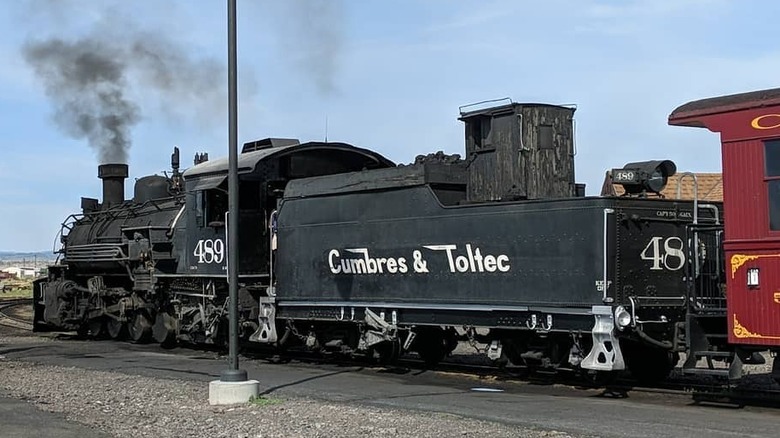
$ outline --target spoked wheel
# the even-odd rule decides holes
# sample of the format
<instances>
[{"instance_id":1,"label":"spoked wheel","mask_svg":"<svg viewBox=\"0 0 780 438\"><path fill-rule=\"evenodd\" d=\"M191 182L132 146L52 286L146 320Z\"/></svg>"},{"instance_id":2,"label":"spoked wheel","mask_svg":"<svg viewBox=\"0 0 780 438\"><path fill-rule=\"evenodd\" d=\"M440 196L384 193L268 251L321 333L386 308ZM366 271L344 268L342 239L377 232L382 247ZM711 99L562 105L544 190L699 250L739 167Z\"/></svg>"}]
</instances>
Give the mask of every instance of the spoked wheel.
<instances>
[{"instance_id":1,"label":"spoked wheel","mask_svg":"<svg viewBox=\"0 0 780 438\"><path fill-rule=\"evenodd\" d=\"M136 312L127 326L129 336L131 341L137 343L144 343L151 340L153 324L144 312Z\"/></svg>"},{"instance_id":2,"label":"spoked wheel","mask_svg":"<svg viewBox=\"0 0 780 438\"><path fill-rule=\"evenodd\" d=\"M119 340L124 339L127 333L126 326L124 322L114 318L108 317L105 321L105 325L106 331L110 338L115 340Z\"/></svg>"},{"instance_id":3,"label":"spoked wheel","mask_svg":"<svg viewBox=\"0 0 780 438\"><path fill-rule=\"evenodd\" d=\"M87 324L89 333L89 337L96 339L103 337L105 333L104 326L104 320L105 319L102 317L91 319Z\"/></svg>"},{"instance_id":4,"label":"spoked wheel","mask_svg":"<svg viewBox=\"0 0 780 438\"><path fill-rule=\"evenodd\" d=\"M155 323L152 329L152 334L155 341L159 343L164 347L172 347L176 342L176 320L166 312L158 312L155 319Z\"/></svg>"},{"instance_id":5,"label":"spoked wheel","mask_svg":"<svg viewBox=\"0 0 780 438\"><path fill-rule=\"evenodd\" d=\"M79 326L76 330L77 336L80 338L85 338L89 337L89 323L83 323L83 324Z\"/></svg>"}]
</instances>

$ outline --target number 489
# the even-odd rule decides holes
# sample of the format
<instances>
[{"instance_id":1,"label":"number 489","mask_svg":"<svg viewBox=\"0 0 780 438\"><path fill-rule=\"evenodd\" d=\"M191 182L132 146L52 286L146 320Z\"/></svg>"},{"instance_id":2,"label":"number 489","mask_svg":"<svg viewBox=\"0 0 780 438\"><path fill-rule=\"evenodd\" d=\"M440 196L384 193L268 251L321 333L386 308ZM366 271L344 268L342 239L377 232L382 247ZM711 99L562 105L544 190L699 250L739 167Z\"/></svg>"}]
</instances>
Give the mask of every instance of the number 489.
<instances>
[{"instance_id":1,"label":"number 489","mask_svg":"<svg viewBox=\"0 0 780 438\"><path fill-rule=\"evenodd\" d=\"M194 256L198 259L198 263L203 263L207 264L216 263L221 263L224 259L224 243L222 239L202 239L198 241L193 253Z\"/></svg>"}]
</instances>

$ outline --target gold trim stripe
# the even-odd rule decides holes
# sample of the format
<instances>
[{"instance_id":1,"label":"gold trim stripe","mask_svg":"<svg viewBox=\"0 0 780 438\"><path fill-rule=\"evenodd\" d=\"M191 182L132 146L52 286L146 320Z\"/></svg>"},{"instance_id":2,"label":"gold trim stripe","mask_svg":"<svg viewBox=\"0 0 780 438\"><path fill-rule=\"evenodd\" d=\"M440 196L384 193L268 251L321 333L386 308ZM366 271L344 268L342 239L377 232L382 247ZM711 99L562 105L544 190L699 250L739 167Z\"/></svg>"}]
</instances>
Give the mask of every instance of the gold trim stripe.
<instances>
[{"instance_id":1,"label":"gold trim stripe","mask_svg":"<svg viewBox=\"0 0 780 438\"><path fill-rule=\"evenodd\" d=\"M735 278L735 274L739 268L749 261L754 260L761 258L780 258L780 254L773 254L753 255L737 254L733 254L730 261L731 267L731 279Z\"/></svg>"},{"instance_id":2,"label":"gold trim stripe","mask_svg":"<svg viewBox=\"0 0 780 438\"><path fill-rule=\"evenodd\" d=\"M767 336L752 332L742 325L738 321L736 314L733 314L733 333L735 337L744 339L745 338L769 339L776 340L780 340L780 336Z\"/></svg>"}]
</instances>

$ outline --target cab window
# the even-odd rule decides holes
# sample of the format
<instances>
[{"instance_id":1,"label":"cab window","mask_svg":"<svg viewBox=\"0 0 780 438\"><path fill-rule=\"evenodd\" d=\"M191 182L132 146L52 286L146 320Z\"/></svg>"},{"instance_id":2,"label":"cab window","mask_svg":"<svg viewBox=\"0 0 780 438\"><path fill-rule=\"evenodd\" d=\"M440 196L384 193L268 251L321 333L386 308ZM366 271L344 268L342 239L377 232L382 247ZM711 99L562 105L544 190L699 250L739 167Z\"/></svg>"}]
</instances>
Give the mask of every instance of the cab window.
<instances>
[{"instance_id":1,"label":"cab window","mask_svg":"<svg viewBox=\"0 0 780 438\"><path fill-rule=\"evenodd\" d=\"M201 225L216 227L224 226L225 214L228 210L228 194L224 191L217 188L202 191L200 195L199 212L202 212L203 224Z\"/></svg>"}]
</instances>

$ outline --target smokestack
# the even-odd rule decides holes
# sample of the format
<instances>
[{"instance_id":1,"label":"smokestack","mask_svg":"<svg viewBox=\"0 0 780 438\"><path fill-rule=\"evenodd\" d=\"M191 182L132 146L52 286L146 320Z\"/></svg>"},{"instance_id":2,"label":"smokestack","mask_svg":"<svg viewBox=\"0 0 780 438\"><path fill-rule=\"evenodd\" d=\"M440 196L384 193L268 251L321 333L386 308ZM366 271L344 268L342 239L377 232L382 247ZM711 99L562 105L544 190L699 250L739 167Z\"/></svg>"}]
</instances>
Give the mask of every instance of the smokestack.
<instances>
[{"instance_id":1,"label":"smokestack","mask_svg":"<svg viewBox=\"0 0 780 438\"><path fill-rule=\"evenodd\" d=\"M128 165L124 164L103 164L98 167L98 176L103 182L103 200L102 209L105 210L115 205L118 205L124 202L124 181L128 176Z\"/></svg>"}]
</instances>

